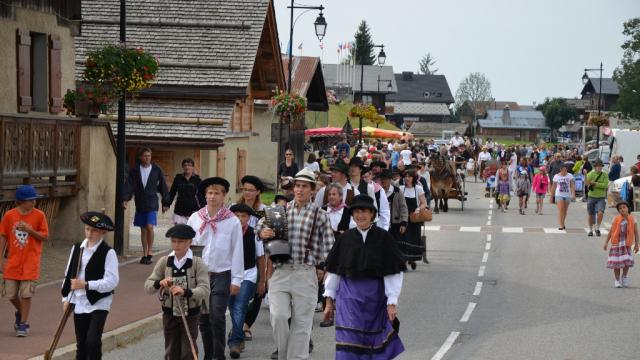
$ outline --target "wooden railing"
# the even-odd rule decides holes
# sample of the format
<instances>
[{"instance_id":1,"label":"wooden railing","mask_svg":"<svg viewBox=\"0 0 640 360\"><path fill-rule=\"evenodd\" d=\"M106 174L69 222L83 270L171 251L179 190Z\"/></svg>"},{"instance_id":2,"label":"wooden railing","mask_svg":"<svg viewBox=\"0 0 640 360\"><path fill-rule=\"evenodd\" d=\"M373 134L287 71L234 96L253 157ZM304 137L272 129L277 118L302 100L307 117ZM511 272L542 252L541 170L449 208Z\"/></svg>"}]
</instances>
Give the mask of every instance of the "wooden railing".
<instances>
[{"instance_id":1,"label":"wooden railing","mask_svg":"<svg viewBox=\"0 0 640 360\"><path fill-rule=\"evenodd\" d=\"M79 173L80 137L80 120L56 116L40 115L0 114L0 202L13 201L15 190L21 184L29 183L35 186L40 194L50 198L55 198L75 195L77 191L77 177Z\"/></svg>"}]
</instances>

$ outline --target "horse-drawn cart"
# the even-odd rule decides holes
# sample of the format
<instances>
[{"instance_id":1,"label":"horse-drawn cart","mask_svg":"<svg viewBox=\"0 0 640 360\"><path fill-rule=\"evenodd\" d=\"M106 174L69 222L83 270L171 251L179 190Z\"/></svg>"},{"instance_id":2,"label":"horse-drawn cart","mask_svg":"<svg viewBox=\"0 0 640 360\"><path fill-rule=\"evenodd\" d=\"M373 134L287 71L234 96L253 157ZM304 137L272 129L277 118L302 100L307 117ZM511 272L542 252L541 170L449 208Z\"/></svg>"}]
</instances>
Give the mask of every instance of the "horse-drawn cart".
<instances>
[{"instance_id":1,"label":"horse-drawn cart","mask_svg":"<svg viewBox=\"0 0 640 360\"><path fill-rule=\"evenodd\" d=\"M438 214L440 210L448 212L448 199L458 199L461 203L461 210L464 210L464 203L466 200L466 190L464 169L456 169L450 160L439 154L435 154L430 157L432 168L430 173L431 177L431 190L433 198L435 202L434 207L434 212Z\"/></svg>"}]
</instances>

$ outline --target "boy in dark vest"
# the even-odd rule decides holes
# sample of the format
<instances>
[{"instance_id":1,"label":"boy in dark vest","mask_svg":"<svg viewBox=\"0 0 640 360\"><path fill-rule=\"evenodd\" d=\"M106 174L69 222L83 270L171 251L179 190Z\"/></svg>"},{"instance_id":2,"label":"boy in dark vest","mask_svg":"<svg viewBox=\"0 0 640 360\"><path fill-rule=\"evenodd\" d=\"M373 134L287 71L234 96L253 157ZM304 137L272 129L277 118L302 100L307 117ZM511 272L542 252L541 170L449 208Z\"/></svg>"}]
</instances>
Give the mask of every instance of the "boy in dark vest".
<instances>
[{"instance_id":1,"label":"boy in dark vest","mask_svg":"<svg viewBox=\"0 0 640 360\"><path fill-rule=\"evenodd\" d=\"M185 224L177 224L168 230L165 236L171 239L172 252L167 256L160 258L144 285L145 291L150 294L161 292L165 346L165 359L178 360L187 360L194 359L189 338L181 318L183 313L185 317L189 335L193 342L193 350L197 353L198 320L202 303L207 302L210 291L208 269L201 258L195 256L190 248L195 232L191 227Z\"/></svg>"},{"instance_id":2,"label":"boy in dark vest","mask_svg":"<svg viewBox=\"0 0 640 360\"><path fill-rule=\"evenodd\" d=\"M80 216L81 221L85 224L85 239L81 242L74 245L71 252L65 273L65 277L62 288L63 307L73 306L75 331L77 343L77 352L76 359L82 360L89 359L93 360L102 358L101 339L106 320L113 298L113 293L119 282L118 261L115 251L108 246L104 239L106 233L114 230L113 221L107 216L99 212L88 212Z\"/></svg>"}]
</instances>

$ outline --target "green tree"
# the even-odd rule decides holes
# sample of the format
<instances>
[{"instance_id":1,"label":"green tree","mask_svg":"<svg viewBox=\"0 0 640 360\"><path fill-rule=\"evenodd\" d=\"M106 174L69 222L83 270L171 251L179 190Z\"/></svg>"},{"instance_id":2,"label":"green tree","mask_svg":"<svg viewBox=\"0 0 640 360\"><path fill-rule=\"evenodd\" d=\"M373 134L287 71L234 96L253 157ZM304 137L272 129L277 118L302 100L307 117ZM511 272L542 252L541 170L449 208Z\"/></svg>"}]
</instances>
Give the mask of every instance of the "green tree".
<instances>
[{"instance_id":1,"label":"green tree","mask_svg":"<svg viewBox=\"0 0 640 360\"><path fill-rule=\"evenodd\" d=\"M429 52L427 54L423 56L419 62L420 72L421 73L427 75L435 75L439 69L434 66L436 63L436 61Z\"/></svg>"},{"instance_id":2,"label":"green tree","mask_svg":"<svg viewBox=\"0 0 640 360\"><path fill-rule=\"evenodd\" d=\"M622 112L624 116L640 119L640 18L634 18L624 23L624 27L623 34L630 38L622 44L622 48L624 52L620 67L615 70L613 78L617 83L619 87L619 97L616 103L616 109Z\"/></svg>"},{"instance_id":3,"label":"green tree","mask_svg":"<svg viewBox=\"0 0 640 360\"><path fill-rule=\"evenodd\" d=\"M555 130L566 124L570 120L578 118L578 114L575 108L571 106L562 98L546 98L544 102L536 107L536 109L542 112L545 118L546 125Z\"/></svg>"},{"instance_id":4,"label":"green tree","mask_svg":"<svg viewBox=\"0 0 640 360\"><path fill-rule=\"evenodd\" d=\"M351 62L355 53L355 64L373 65L377 59L374 50L374 45L368 24L365 20L362 20L354 36L354 43L347 58L347 63L351 63Z\"/></svg>"},{"instance_id":5,"label":"green tree","mask_svg":"<svg viewBox=\"0 0 640 360\"><path fill-rule=\"evenodd\" d=\"M477 114L483 107L485 103L491 102L491 84L484 74L476 72L468 75L460 84L456 92L455 98L456 102L455 107L456 113L460 113L467 107L469 107L473 114Z\"/></svg>"}]
</instances>

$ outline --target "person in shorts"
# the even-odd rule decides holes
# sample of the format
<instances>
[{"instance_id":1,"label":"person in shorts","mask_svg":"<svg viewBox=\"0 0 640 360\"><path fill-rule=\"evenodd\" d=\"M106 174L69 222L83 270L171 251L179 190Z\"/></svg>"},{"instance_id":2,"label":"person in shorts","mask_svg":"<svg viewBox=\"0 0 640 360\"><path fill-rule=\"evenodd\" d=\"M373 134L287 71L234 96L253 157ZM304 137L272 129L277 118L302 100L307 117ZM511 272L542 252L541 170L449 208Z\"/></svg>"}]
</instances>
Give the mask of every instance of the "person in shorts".
<instances>
[{"instance_id":1,"label":"person in shorts","mask_svg":"<svg viewBox=\"0 0 640 360\"><path fill-rule=\"evenodd\" d=\"M568 165L564 162L560 168L560 172L555 175L552 180L553 181L551 191L553 195L552 202L555 200L558 210L558 216L559 230L566 230L565 222L569 205L571 201L575 200L575 181L573 175L568 172Z\"/></svg>"},{"instance_id":2,"label":"person in shorts","mask_svg":"<svg viewBox=\"0 0 640 360\"><path fill-rule=\"evenodd\" d=\"M587 174L585 184L588 194L587 206L589 231L588 236L593 236L595 231L595 236L601 236L600 226L606 206L606 199L609 180L607 174L602 171L603 167L603 162L598 158L594 163L594 169Z\"/></svg>"},{"instance_id":3,"label":"person in shorts","mask_svg":"<svg viewBox=\"0 0 640 360\"><path fill-rule=\"evenodd\" d=\"M22 185L16 191L16 206L5 213L0 224L0 248L2 252L0 259L0 270L3 270L4 285L3 296L11 302L16 310L14 328L17 337L27 337L29 329L28 319L31 306L31 301L36 289L37 282L40 276L40 267L42 248L42 243L48 239L48 224L44 212L35 208L36 199L40 198L35 188L31 185ZM6 261L4 255L8 249L8 256Z\"/></svg>"},{"instance_id":4,"label":"person in shorts","mask_svg":"<svg viewBox=\"0 0 640 360\"><path fill-rule=\"evenodd\" d=\"M159 206L157 193L161 194L163 206L162 209L163 213L168 210L169 193L164 174L161 168L157 164L152 164L151 159L152 153L150 148L142 148L139 153L139 165L131 168L128 177L123 206L126 209L128 201L133 197L135 201L136 209L134 219L134 226L141 228L141 240L143 252L140 264L152 264L152 248L154 240L154 228L157 224L157 214Z\"/></svg>"}]
</instances>

